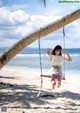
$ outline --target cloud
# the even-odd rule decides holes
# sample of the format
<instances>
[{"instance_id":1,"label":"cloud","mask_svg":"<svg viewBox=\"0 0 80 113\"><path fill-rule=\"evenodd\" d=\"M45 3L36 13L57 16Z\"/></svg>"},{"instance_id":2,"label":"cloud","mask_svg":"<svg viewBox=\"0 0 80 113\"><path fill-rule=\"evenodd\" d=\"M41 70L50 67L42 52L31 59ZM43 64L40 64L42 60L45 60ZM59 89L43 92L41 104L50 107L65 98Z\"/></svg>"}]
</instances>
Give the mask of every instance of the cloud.
<instances>
[{"instance_id":1,"label":"cloud","mask_svg":"<svg viewBox=\"0 0 80 113\"><path fill-rule=\"evenodd\" d=\"M13 12L4 7L2 8L0 8L0 26L1 24L4 25L16 25L26 23L24 22L28 21L29 17L29 15L22 10L18 10Z\"/></svg>"},{"instance_id":2,"label":"cloud","mask_svg":"<svg viewBox=\"0 0 80 113\"><path fill-rule=\"evenodd\" d=\"M11 11L8 9L4 7L3 7L1 8L0 9L0 26L1 26L0 28L4 30L5 33L3 34L6 34L6 31L9 32L11 31L14 32L14 35L18 35L18 34L22 36L30 32L32 32L32 31L37 29L49 23L49 22L57 20L59 17L57 16L49 16L35 15L31 15L22 10Z\"/></svg>"},{"instance_id":3,"label":"cloud","mask_svg":"<svg viewBox=\"0 0 80 113\"><path fill-rule=\"evenodd\" d=\"M22 33L21 35L23 36L24 35L27 33L29 33L35 31L40 28L41 28L46 25L53 21L57 20L59 17L55 16L57 17L50 16L46 16L36 15L32 15L31 17L30 15L30 20L25 22L26 23L22 26L18 27L18 29L16 29L16 33L19 33L17 34ZM22 31L22 32L21 33L21 31Z\"/></svg>"},{"instance_id":4,"label":"cloud","mask_svg":"<svg viewBox=\"0 0 80 113\"><path fill-rule=\"evenodd\" d=\"M1 7L0 10L0 32L1 30L0 34L0 45L2 45L1 43L3 43L2 40L3 38L7 46L8 44L6 43L11 40L9 39L14 40L15 40L15 41L29 33L35 31L43 26L47 25L49 23L53 22L58 19L62 17L60 16L52 16L36 15L31 15L26 12L25 11L20 9L18 10L12 11L6 7ZM67 38L66 39L67 44L70 45L70 40L72 40L72 43L75 43L75 39L76 41L77 39L80 44L79 40L80 32L79 33L80 29L80 20L78 21L76 21L72 23L65 27L66 35ZM55 44L60 43L60 40L61 42L63 36L62 35L62 29L61 29L57 31L44 38L43 39L43 46L45 41L46 44L44 45L47 45L49 41L51 43L50 45L51 47L52 42L56 41L55 42ZM74 34L74 38L73 36ZM8 41L6 41L7 39ZM62 45L62 42L61 43Z\"/></svg>"},{"instance_id":5,"label":"cloud","mask_svg":"<svg viewBox=\"0 0 80 113\"><path fill-rule=\"evenodd\" d=\"M1 32L0 37L4 38L2 39L7 38L5 39L10 38L20 38L22 35L23 34L22 31L21 31L17 33L16 30L20 28L20 26L23 30L23 26L24 26L26 22L30 21L30 17L29 14L28 14L22 10L12 11L11 11L8 9L4 7L0 8L0 28Z\"/></svg>"},{"instance_id":6,"label":"cloud","mask_svg":"<svg viewBox=\"0 0 80 113\"><path fill-rule=\"evenodd\" d=\"M80 20L76 20L78 21L73 22L73 26L75 31L76 31L76 34L80 36Z\"/></svg>"}]
</instances>

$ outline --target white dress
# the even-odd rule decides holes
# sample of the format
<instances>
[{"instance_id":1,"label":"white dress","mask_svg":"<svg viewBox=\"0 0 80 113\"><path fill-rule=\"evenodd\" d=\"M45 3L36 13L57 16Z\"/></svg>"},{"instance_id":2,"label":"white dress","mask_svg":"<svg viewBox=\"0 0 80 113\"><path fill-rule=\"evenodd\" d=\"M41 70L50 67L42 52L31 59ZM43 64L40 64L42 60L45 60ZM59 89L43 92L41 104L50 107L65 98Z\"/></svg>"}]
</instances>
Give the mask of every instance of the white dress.
<instances>
[{"instance_id":1,"label":"white dress","mask_svg":"<svg viewBox=\"0 0 80 113\"><path fill-rule=\"evenodd\" d=\"M48 74L52 74L50 75L54 74L58 75L62 75L62 68L61 67L64 62L64 58L61 54L61 56L52 55L52 58L51 63L53 67L46 73ZM55 66L59 67L61 68L54 68Z\"/></svg>"}]
</instances>

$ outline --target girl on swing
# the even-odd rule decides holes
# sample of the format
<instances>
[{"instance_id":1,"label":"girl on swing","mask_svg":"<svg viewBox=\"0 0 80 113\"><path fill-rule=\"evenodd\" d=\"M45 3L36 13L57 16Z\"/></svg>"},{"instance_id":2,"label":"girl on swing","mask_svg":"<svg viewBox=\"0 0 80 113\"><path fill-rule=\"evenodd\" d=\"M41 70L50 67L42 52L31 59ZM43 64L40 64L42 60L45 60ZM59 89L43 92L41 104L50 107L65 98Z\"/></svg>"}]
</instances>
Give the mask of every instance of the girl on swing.
<instances>
[{"instance_id":1,"label":"girl on swing","mask_svg":"<svg viewBox=\"0 0 80 113\"><path fill-rule=\"evenodd\" d=\"M67 61L71 62L72 60L66 49L64 49L65 54L66 52L67 58L63 57L62 54L62 47L59 45L57 45L53 50L51 53L49 48L47 49L47 53L51 61L52 67L52 72L51 79L52 85L52 89L54 89L57 84L58 89L59 88L60 88L61 83L62 73L61 65L66 61ZM58 81L58 85L57 83Z\"/></svg>"}]
</instances>

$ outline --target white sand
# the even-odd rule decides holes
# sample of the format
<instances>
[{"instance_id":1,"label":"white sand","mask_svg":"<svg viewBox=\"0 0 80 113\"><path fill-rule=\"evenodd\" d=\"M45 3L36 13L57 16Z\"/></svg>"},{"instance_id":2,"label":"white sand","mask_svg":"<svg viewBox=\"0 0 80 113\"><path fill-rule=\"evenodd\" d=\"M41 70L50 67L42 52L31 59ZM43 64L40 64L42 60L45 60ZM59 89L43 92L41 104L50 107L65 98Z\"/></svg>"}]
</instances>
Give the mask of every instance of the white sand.
<instances>
[{"instance_id":1,"label":"white sand","mask_svg":"<svg viewBox=\"0 0 80 113\"><path fill-rule=\"evenodd\" d=\"M53 91L55 95L55 97L36 97L39 89L40 83L40 78L39 74L35 72L35 75L28 72L22 72L22 73L18 71L17 72L12 70L2 70L4 69L0 70L0 82L2 82L5 84L0 84L0 86L2 90L4 93L1 97L0 95L0 105L3 106L7 106L8 108L8 113L80 113L80 85L76 85L69 83L65 80L66 81L62 81L62 84L60 89L57 89L57 88ZM51 89L51 85L50 78L43 78L43 86L41 95L44 94L52 94Z\"/></svg>"}]
</instances>

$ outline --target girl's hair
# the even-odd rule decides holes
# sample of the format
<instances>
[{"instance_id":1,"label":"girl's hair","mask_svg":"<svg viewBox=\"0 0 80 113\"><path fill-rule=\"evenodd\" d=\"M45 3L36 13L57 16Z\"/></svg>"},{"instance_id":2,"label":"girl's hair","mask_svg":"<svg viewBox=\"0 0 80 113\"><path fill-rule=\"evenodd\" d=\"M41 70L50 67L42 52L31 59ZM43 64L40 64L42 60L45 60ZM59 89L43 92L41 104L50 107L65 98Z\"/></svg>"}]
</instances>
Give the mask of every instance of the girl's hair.
<instances>
[{"instance_id":1,"label":"girl's hair","mask_svg":"<svg viewBox=\"0 0 80 113\"><path fill-rule=\"evenodd\" d=\"M55 55L55 51L58 50L60 50L60 54L58 55L62 55L61 51L62 49L63 48L59 45L58 45L53 49L52 54L53 55Z\"/></svg>"}]
</instances>

